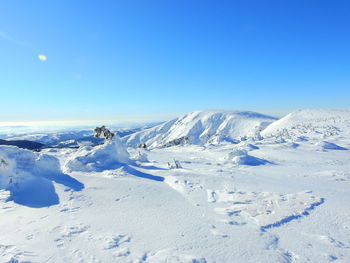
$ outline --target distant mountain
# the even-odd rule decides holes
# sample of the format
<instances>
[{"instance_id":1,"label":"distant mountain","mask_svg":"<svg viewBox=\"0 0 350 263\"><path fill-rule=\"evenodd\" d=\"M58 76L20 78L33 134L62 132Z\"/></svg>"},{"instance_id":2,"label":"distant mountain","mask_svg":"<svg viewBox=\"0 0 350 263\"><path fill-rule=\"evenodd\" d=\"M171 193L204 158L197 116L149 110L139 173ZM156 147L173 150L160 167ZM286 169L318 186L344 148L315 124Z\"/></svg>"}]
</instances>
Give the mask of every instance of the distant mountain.
<instances>
[{"instance_id":1,"label":"distant mountain","mask_svg":"<svg viewBox=\"0 0 350 263\"><path fill-rule=\"evenodd\" d=\"M32 150L40 149L41 148L45 145L44 144L32 141L24 140L4 140L0 139L0 145L7 145L16 146L20 148Z\"/></svg>"},{"instance_id":2,"label":"distant mountain","mask_svg":"<svg viewBox=\"0 0 350 263\"><path fill-rule=\"evenodd\" d=\"M28 134L19 134L9 135L3 136L3 139L14 141L34 141L45 145L45 147L56 147L60 148L71 147L77 147L81 145L97 145L103 143L105 139L97 138L93 137L93 129L84 130L64 131L60 131L52 132L54 131L46 132L32 132ZM142 130L147 129L160 124L159 122L157 123L147 123L143 126L130 128L112 128L110 129L121 137L123 137Z\"/></svg>"},{"instance_id":3,"label":"distant mountain","mask_svg":"<svg viewBox=\"0 0 350 263\"><path fill-rule=\"evenodd\" d=\"M47 146L53 146L62 142L69 140L74 140L85 137L86 136L92 136L93 134L93 130L91 129L92 130L71 131L43 132L39 132L20 135L14 135L10 137L6 138L12 140L26 140L35 141L46 145Z\"/></svg>"},{"instance_id":4,"label":"distant mountain","mask_svg":"<svg viewBox=\"0 0 350 263\"><path fill-rule=\"evenodd\" d=\"M340 110L318 109L304 109L295 111L269 125L261 134L265 137L280 137L285 139L301 137L322 137L324 138L332 136L341 135L350 136L350 110Z\"/></svg>"},{"instance_id":5,"label":"distant mountain","mask_svg":"<svg viewBox=\"0 0 350 263\"><path fill-rule=\"evenodd\" d=\"M145 143L149 148L167 146L187 143L191 144L202 145L209 143L218 143L226 141L233 142L245 136L250 137L254 137L269 124L276 120L276 118L258 113L247 111L230 111L210 110L206 111L195 111L152 128L143 130L121 138L129 146L136 146Z\"/></svg>"}]
</instances>

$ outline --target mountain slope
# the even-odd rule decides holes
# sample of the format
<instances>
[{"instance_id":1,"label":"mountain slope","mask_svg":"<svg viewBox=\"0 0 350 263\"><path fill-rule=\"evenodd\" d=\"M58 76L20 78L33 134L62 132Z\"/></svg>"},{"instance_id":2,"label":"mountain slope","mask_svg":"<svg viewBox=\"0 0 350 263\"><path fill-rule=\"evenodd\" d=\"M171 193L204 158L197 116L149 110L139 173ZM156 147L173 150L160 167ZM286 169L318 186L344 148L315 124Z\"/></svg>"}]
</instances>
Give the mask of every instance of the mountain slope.
<instances>
[{"instance_id":1,"label":"mountain slope","mask_svg":"<svg viewBox=\"0 0 350 263\"><path fill-rule=\"evenodd\" d=\"M292 138L304 136L311 137L322 137L324 138L332 136L341 135L348 136L350 133L350 110L340 110L318 109L304 109L295 111L269 125L261 134L265 137L275 137Z\"/></svg>"},{"instance_id":2,"label":"mountain slope","mask_svg":"<svg viewBox=\"0 0 350 263\"><path fill-rule=\"evenodd\" d=\"M206 111L196 111L189 113L182 117L177 118L155 127L132 134L121 139L129 146L136 146L141 143L145 143L149 147L153 148L168 145L174 145L182 143L189 143L198 145L202 145L208 143L218 143L224 141L233 141L243 136L254 137L259 132L276 119L272 117L253 112L245 111L229 111L210 110Z\"/></svg>"}]
</instances>

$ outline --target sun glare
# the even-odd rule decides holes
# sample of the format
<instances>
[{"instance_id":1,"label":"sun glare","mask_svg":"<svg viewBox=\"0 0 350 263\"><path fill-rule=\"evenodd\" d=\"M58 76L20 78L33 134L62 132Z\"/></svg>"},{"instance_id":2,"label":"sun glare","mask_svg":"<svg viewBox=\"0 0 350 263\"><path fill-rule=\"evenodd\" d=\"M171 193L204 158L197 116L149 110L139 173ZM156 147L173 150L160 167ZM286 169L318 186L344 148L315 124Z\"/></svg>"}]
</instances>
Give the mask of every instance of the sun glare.
<instances>
[{"instance_id":1,"label":"sun glare","mask_svg":"<svg viewBox=\"0 0 350 263\"><path fill-rule=\"evenodd\" d=\"M38 56L39 60L44 61L48 60L46 59L48 58L44 55L40 55Z\"/></svg>"}]
</instances>

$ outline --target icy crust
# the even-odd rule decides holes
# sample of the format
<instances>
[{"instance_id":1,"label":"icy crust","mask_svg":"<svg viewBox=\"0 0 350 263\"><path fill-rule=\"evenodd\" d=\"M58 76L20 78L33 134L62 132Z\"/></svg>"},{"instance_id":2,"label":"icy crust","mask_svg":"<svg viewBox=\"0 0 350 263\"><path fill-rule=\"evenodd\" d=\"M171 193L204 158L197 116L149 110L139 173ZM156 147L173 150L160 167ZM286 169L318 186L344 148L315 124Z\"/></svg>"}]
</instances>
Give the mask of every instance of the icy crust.
<instances>
[{"instance_id":1,"label":"icy crust","mask_svg":"<svg viewBox=\"0 0 350 263\"><path fill-rule=\"evenodd\" d=\"M350 110L338 110L306 109L304 110L300 110L293 112L269 125L266 129L261 132L263 137L274 137L282 139L293 139L309 137L325 138L340 135L349 136L350 132Z\"/></svg>"},{"instance_id":2,"label":"icy crust","mask_svg":"<svg viewBox=\"0 0 350 263\"><path fill-rule=\"evenodd\" d=\"M231 192L224 190L207 190L208 197L208 201L214 203L224 203L228 206L218 207L215 210L219 213L237 217L238 221L232 221L231 224L242 224L242 218L244 223L254 223L259 226L262 230L273 227L277 227L283 224L306 215L317 206L323 203L325 199L316 197L310 192L304 192L288 194L278 194L266 192Z\"/></svg>"},{"instance_id":3,"label":"icy crust","mask_svg":"<svg viewBox=\"0 0 350 263\"><path fill-rule=\"evenodd\" d=\"M157 147L177 145L178 143L183 144L190 144L203 145L209 143L217 144L221 142L236 142L242 137L252 137L259 136L261 130L277 119L272 117L253 112L243 111L213 111L198 111L192 112L184 116L170 121L155 127L132 134L123 138L127 145L134 147L141 143L146 143L147 147L153 148Z\"/></svg>"},{"instance_id":4,"label":"icy crust","mask_svg":"<svg viewBox=\"0 0 350 263\"><path fill-rule=\"evenodd\" d=\"M56 157L26 150L13 146L0 146L0 189L9 191L9 197L8 199L20 204L32 207L40 207L54 205L59 203L59 199L52 181L67 186L74 190L79 190L83 189L84 185L66 174L62 173L59 161Z\"/></svg>"},{"instance_id":5,"label":"icy crust","mask_svg":"<svg viewBox=\"0 0 350 263\"><path fill-rule=\"evenodd\" d=\"M110 142L108 139L103 145L92 147L90 146L82 147L68 158L64 166L64 170L67 172L77 171L86 172L99 172L107 170L116 169L130 162L130 157L125 145L121 142L119 138L114 138Z\"/></svg>"}]
</instances>

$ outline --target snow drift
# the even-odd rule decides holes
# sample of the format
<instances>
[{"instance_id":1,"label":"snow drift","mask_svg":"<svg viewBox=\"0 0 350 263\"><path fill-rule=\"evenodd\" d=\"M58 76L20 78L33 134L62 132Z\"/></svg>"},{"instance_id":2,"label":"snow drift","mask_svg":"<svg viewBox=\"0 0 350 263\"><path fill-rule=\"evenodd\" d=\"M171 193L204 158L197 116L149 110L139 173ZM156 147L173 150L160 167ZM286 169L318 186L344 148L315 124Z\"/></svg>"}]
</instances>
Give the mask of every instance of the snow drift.
<instances>
[{"instance_id":1,"label":"snow drift","mask_svg":"<svg viewBox=\"0 0 350 263\"><path fill-rule=\"evenodd\" d=\"M238 165L258 166L259 165L269 164L270 162L266 160L256 157L249 155L247 150L242 148L237 148L239 149L234 149L233 151L229 153L226 159L231 162Z\"/></svg>"},{"instance_id":2,"label":"snow drift","mask_svg":"<svg viewBox=\"0 0 350 263\"><path fill-rule=\"evenodd\" d=\"M275 137L283 139L294 139L312 137L324 138L328 137L341 135L348 136L350 133L350 110L337 110L315 109L306 109L302 110L298 110L289 114L281 119L276 121L270 125L261 133L263 137Z\"/></svg>"},{"instance_id":3,"label":"snow drift","mask_svg":"<svg viewBox=\"0 0 350 263\"><path fill-rule=\"evenodd\" d=\"M74 190L80 190L84 187L81 183L69 176L62 173L59 161L56 157L44 154L36 153L13 146L0 146L0 189L6 190L10 191L10 198L17 203L33 207L40 207L53 205L59 203L59 200L52 181L62 184Z\"/></svg>"},{"instance_id":4,"label":"snow drift","mask_svg":"<svg viewBox=\"0 0 350 263\"><path fill-rule=\"evenodd\" d=\"M141 143L146 143L147 147L153 148L157 147L178 145L179 144L190 144L203 145L207 143L211 143L216 144L222 142L236 142L242 137L252 137L259 136L261 130L271 123L276 120L275 118L257 113L246 111L223 111L212 110L208 111L195 111L155 127L138 132L122 138L123 141L129 146L134 147Z\"/></svg>"},{"instance_id":5,"label":"snow drift","mask_svg":"<svg viewBox=\"0 0 350 263\"><path fill-rule=\"evenodd\" d=\"M110 141L106 140L104 144L95 147L87 146L81 148L68 159L65 164L65 171L70 172L74 171L91 172L100 172L105 170L109 170L118 168L125 164L129 163L130 157L128 152L123 144L119 138L114 138Z\"/></svg>"}]
</instances>

